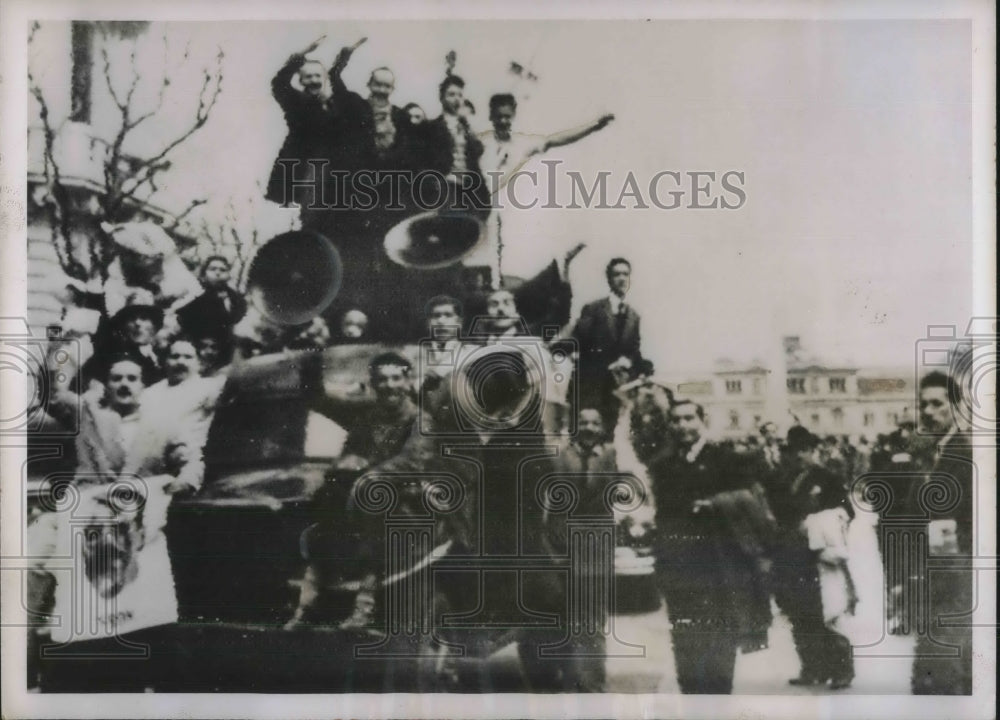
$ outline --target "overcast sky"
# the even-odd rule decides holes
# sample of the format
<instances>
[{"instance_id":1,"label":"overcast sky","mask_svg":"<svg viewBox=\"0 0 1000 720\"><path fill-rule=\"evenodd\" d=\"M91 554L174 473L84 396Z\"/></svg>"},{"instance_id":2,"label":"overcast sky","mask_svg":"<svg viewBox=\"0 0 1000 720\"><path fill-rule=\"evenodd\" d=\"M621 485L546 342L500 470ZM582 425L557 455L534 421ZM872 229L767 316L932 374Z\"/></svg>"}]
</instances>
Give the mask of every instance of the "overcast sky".
<instances>
[{"instance_id":1,"label":"overcast sky","mask_svg":"<svg viewBox=\"0 0 1000 720\"><path fill-rule=\"evenodd\" d=\"M606 130L548 156L591 182L605 170L612 203L630 171L643 189L659 171L744 172L746 201L740 209L507 210L504 220L507 270L530 273L581 240L590 246L576 261L572 276L578 303L604 293L602 266L615 254L634 261L633 304L643 316L644 350L663 368L705 366L722 357L744 360L772 355L781 334L800 334L808 351L838 362L909 364L928 324L965 323L971 312L971 39L969 23L945 21L622 21L534 22L373 22L152 24L143 42L191 37L193 56L207 58L217 44L226 52L224 92L208 126L175 156L175 176L190 195L243 196L264 182L286 131L280 113L269 93L269 81L288 55L327 33L316 57L330 62L340 46L368 36L343 75L348 86L362 93L370 69L385 64L397 73L396 104L417 101L433 116L438 114L437 85L444 73L444 54L453 48L484 130L489 95L513 89L522 99L515 130L545 135L613 111L617 119ZM531 69L540 80L520 83L506 69L512 59ZM558 196L569 198L565 178ZM524 169L545 170L537 161Z\"/></svg>"}]
</instances>

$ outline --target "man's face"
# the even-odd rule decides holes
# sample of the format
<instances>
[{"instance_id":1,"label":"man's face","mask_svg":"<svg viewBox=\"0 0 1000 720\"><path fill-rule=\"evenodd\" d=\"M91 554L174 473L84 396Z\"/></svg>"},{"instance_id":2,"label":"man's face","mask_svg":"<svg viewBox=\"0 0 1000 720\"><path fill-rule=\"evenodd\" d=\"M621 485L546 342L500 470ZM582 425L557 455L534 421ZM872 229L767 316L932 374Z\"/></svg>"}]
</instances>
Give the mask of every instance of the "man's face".
<instances>
[{"instance_id":1,"label":"man's face","mask_svg":"<svg viewBox=\"0 0 1000 720\"><path fill-rule=\"evenodd\" d=\"M230 279L230 268L225 262L218 260L213 260L204 268L203 275L203 285L208 288L215 289L219 289L227 285Z\"/></svg>"},{"instance_id":2,"label":"man's face","mask_svg":"<svg viewBox=\"0 0 1000 720\"><path fill-rule=\"evenodd\" d=\"M770 444L776 442L777 436L777 431L776 426L772 423L767 423L761 427L761 434L765 443Z\"/></svg>"},{"instance_id":3,"label":"man's face","mask_svg":"<svg viewBox=\"0 0 1000 720\"><path fill-rule=\"evenodd\" d=\"M821 456L820 446L807 448L797 451L796 456L799 466L804 467L818 467L823 464L823 460Z\"/></svg>"},{"instance_id":4,"label":"man's face","mask_svg":"<svg viewBox=\"0 0 1000 720\"><path fill-rule=\"evenodd\" d=\"M380 99L387 99L394 89L394 76L390 71L382 69L374 72L371 77L368 85L371 96Z\"/></svg>"},{"instance_id":5,"label":"man's face","mask_svg":"<svg viewBox=\"0 0 1000 720\"><path fill-rule=\"evenodd\" d=\"M199 340L197 350L200 363L202 367L214 367L221 359L222 350L218 341L214 338L207 337Z\"/></svg>"},{"instance_id":6,"label":"man's face","mask_svg":"<svg viewBox=\"0 0 1000 720\"><path fill-rule=\"evenodd\" d=\"M171 344L166 364L166 372L169 385L175 385L198 375L200 365L196 349L189 341L178 341Z\"/></svg>"},{"instance_id":7,"label":"man's face","mask_svg":"<svg viewBox=\"0 0 1000 720\"><path fill-rule=\"evenodd\" d=\"M359 310L350 310L344 316L341 325L341 332L344 338L359 339L365 334L368 322L367 316Z\"/></svg>"},{"instance_id":8,"label":"man's face","mask_svg":"<svg viewBox=\"0 0 1000 720\"><path fill-rule=\"evenodd\" d=\"M464 89L456 85L452 84L447 87L441 99L443 110L449 114L458 114L463 106L464 100Z\"/></svg>"},{"instance_id":9,"label":"man's face","mask_svg":"<svg viewBox=\"0 0 1000 720\"><path fill-rule=\"evenodd\" d=\"M442 304L431 308L428 320L429 332L433 340L447 341L458 337L462 319L452 304Z\"/></svg>"},{"instance_id":10,"label":"man's face","mask_svg":"<svg viewBox=\"0 0 1000 720\"><path fill-rule=\"evenodd\" d=\"M411 124L416 125L423 123L426 119L426 115L423 109L418 106L414 106L409 109L408 113Z\"/></svg>"},{"instance_id":11,"label":"man's face","mask_svg":"<svg viewBox=\"0 0 1000 720\"><path fill-rule=\"evenodd\" d=\"M144 386L141 368L135 362L123 360L113 364L109 371L107 383L108 401L113 411L123 415L128 414L137 409Z\"/></svg>"},{"instance_id":12,"label":"man's face","mask_svg":"<svg viewBox=\"0 0 1000 720\"><path fill-rule=\"evenodd\" d=\"M619 296L623 296L628 292L630 285L630 281L631 269L629 265L624 263L618 263L611 267L608 274L608 280L609 286L612 292Z\"/></svg>"},{"instance_id":13,"label":"man's face","mask_svg":"<svg viewBox=\"0 0 1000 720\"><path fill-rule=\"evenodd\" d=\"M954 419L946 387L927 387L920 391L920 418L925 429L932 433L947 433L951 427Z\"/></svg>"},{"instance_id":14,"label":"man's face","mask_svg":"<svg viewBox=\"0 0 1000 720\"><path fill-rule=\"evenodd\" d=\"M492 320L492 328L499 333L505 331L516 324L519 316L513 294L505 289L491 293L487 301L487 314Z\"/></svg>"},{"instance_id":15,"label":"man's face","mask_svg":"<svg viewBox=\"0 0 1000 720\"><path fill-rule=\"evenodd\" d=\"M155 324L151 318L143 316L138 316L128 320L125 326L125 331L129 341L137 345L148 345L152 343L156 334L156 329Z\"/></svg>"},{"instance_id":16,"label":"man's face","mask_svg":"<svg viewBox=\"0 0 1000 720\"><path fill-rule=\"evenodd\" d=\"M318 63L312 62L308 62L299 70L299 80L305 93L310 96L317 97L322 94L324 84L323 75L323 67Z\"/></svg>"},{"instance_id":17,"label":"man's face","mask_svg":"<svg viewBox=\"0 0 1000 720\"><path fill-rule=\"evenodd\" d=\"M501 105L495 109L491 116L491 120L497 136L501 140L509 140L515 113L514 107L509 105Z\"/></svg>"},{"instance_id":18,"label":"man's face","mask_svg":"<svg viewBox=\"0 0 1000 720\"><path fill-rule=\"evenodd\" d=\"M604 432L602 419L599 412L595 409L582 409L579 414L577 439L580 444L585 447L591 447L597 444L600 440Z\"/></svg>"},{"instance_id":19,"label":"man's face","mask_svg":"<svg viewBox=\"0 0 1000 720\"><path fill-rule=\"evenodd\" d=\"M671 424L678 440L683 446L690 447L697 443L701 438L704 432L704 422L698 415L697 407L691 403L685 403L674 406L671 410L670 415Z\"/></svg>"},{"instance_id":20,"label":"man's face","mask_svg":"<svg viewBox=\"0 0 1000 720\"><path fill-rule=\"evenodd\" d=\"M398 405L406 398L410 390L410 380L407 368L397 365L386 364L375 367L372 372L372 386L375 393L377 402L384 405Z\"/></svg>"}]
</instances>

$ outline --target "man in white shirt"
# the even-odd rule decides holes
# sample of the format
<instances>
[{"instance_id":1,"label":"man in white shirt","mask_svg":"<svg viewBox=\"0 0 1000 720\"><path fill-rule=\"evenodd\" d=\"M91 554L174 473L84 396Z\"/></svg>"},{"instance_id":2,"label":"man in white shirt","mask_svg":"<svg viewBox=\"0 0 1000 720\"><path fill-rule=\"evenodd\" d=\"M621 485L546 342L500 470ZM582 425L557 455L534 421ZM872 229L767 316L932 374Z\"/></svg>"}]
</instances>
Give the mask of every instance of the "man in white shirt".
<instances>
[{"instance_id":1,"label":"man in white shirt","mask_svg":"<svg viewBox=\"0 0 1000 720\"><path fill-rule=\"evenodd\" d=\"M501 193L514 175L533 157L558 147L569 145L607 126L615 117L611 114L606 114L594 121L575 128L545 136L532 135L512 132L517 108L516 100L512 94L496 94L491 97L489 107L493 129L480 135L483 151L480 161L480 167L492 193L496 195ZM472 267L483 265L491 268L493 287L499 287L501 269L499 265L498 250L502 220L499 209L494 209L487 222L487 241L481 249L465 259L465 265ZM507 203L500 201L501 208Z\"/></svg>"},{"instance_id":2,"label":"man in white shirt","mask_svg":"<svg viewBox=\"0 0 1000 720\"><path fill-rule=\"evenodd\" d=\"M187 339L175 339L170 345L166 368L168 378L147 388L144 395L136 438L129 451L123 471L144 477L166 473L167 449L178 442L183 442L192 454L191 462L183 469L168 492L178 491L184 488L195 489L201 485L201 451L205 443L217 400L225 382L225 377L220 375L207 378L199 377L200 363L195 346Z\"/></svg>"}]
</instances>

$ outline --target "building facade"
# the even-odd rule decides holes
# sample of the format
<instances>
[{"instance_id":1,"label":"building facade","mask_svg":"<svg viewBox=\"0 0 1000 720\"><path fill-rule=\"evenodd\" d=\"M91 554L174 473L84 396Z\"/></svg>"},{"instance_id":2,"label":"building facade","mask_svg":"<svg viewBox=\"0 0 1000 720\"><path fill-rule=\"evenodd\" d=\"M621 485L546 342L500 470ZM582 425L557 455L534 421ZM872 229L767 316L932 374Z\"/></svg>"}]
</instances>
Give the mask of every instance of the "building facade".
<instances>
[{"instance_id":1,"label":"building facade","mask_svg":"<svg viewBox=\"0 0 1000 720\"><path fill-rule=\"evenodd\" d=\"M34 95L30 98L27 146L27 320L33 334L42 337L50 326L59 325L65 307L72 305L74 293L69 286L91 290L101 287L101 266L107 264L109 248L100 228L101 221L153 221L165 227L182 248L196 243L192 228L175 223L183 201L168 193L160 193L164 206L143 193L128 202L117 218L109 218L101 204L114 175L108 158L117 157L118 176L126 177L139 166L141 156L118 148L111 152L121 121L117 101L106 87L104 57L119 59L129 42L145 34L147 23L46 22L34 30L29 60L30 82L44 101L44 108ZM108 65L123 73L120 61Z\"/></svg>"},{"instance_id":2,"label":"building facade","mask_svg":"<svg viewBox=\"0 0 1000 720\"><path fill-rule=\"evenodd\" d=\"M893 432L901 422L915 422L913 367L863 367L802 357L797 338L786 338L785 366L780 373L772 371L758 361L742 366L722 359L710 372L681 374L663 378L678 396L693 399L704 406L709 427L717 437L735 438L755 434L763 422L770 420L784 427L799 423L818 435L855 435L873 439L879 434ZM783 380L784 387L775 387Z\"/></svg>"}]
</instances>

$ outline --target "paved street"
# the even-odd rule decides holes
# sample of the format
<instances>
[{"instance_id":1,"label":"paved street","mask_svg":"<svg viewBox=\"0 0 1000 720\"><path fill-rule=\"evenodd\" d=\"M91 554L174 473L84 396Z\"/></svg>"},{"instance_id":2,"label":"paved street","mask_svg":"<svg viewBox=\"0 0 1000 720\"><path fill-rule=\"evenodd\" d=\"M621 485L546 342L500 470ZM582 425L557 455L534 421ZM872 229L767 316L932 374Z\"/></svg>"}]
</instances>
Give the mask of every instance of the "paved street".
<instances>
[{"instance_id":1,"label":"paved street","mask_svg":"<svg viewBox=\"0 0 1000 720\"><path fill-rule=\"evenodd\" d=\"M913 638L885 634L882 616L883 598L881 568L872 519L862 513L852 525L850 533L851 567L859 593L857 614L845 627L854 646L856 678L850 688L835 692L840 694L909 694ZM607 658L608 692L674 694L679 692L670 642L670 632L665 609L656 612L615 618L615 634L622 643L642 646L641 650L624 648L624 652L638 652L639 656ZM734 694L764 694L813 695L834 692L825 687L801 688L788 685L788 679L798 675L799 665L787 619L775 609L775 620L770 631L768 649L738 657L734 683ZM488 683L496 690L514 689L520 683L514 649L507 648L491 659Z\"/></svg>"},{"instance_id":2,"label":"paved street","mask_svg":"<svg viewBox=\"0 0 1000 720\"><path fill-rule=\"evenodd\" d=\"M851 687L838 693L863 694L909 694L912 638L885 634L882 618L882 578L875 534L868 515L860 515L851 527L850 544L852 554L851 569L857 585L860 600L856 615L846 628L855 650L855 680ZM646 645L646 658L608 658L608 691L631 693L678 693L665 609L655 613L616 618L616 633L621 640ZM775 619L769 635L769 649L738 657L734 683L734 694L814 694L832 692L827 688L799 688L788 685L788 679L797 676L799 668L788 620L775 609Z\"/></svg>"}]
</instances>

